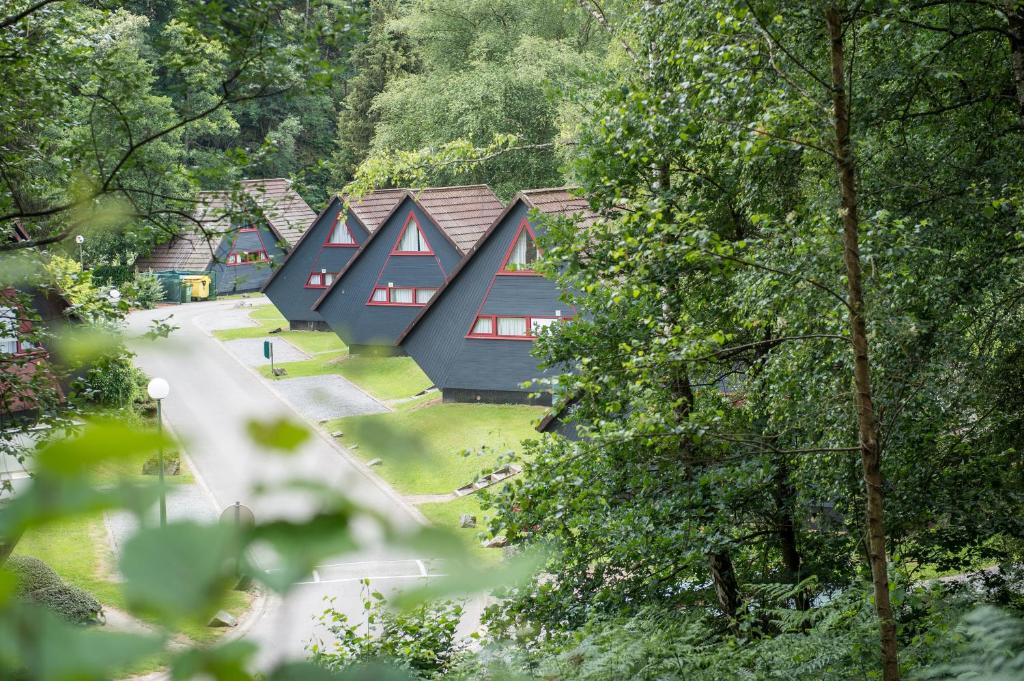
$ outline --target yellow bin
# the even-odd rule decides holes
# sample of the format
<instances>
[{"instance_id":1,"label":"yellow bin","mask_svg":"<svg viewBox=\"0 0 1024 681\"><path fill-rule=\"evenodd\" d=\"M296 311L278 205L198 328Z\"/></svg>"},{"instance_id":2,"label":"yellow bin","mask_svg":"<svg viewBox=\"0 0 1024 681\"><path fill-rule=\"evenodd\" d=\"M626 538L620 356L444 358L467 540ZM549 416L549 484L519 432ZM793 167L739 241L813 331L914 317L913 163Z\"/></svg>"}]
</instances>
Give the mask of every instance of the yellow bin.
<instances>
[{"instance_id":1,"label":"yellow bin","mask_svg":"<svg viewBox=\"0 0 1024 681\"><path fill-rule=\"evenodd\" d=\"M211 279L208 275L182 275L180 278L183 286L189 286L191 289L191 296L192 300L209 298Z\"/></svg>"}]
</instances>

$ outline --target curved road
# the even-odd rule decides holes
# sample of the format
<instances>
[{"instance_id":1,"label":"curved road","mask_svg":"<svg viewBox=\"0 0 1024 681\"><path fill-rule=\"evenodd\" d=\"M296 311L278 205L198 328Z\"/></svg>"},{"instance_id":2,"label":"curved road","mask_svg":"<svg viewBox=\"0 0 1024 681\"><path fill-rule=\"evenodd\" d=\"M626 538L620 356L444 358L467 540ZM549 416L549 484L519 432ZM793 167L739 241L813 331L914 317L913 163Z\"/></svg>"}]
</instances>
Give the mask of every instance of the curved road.
<instances>
[{"instance_id":1,"label":"curved road","mask_svg":"<svg viewBox=\"0 0 1024 681\"><path fill-rule=\"evenodd\" d=\"M316 504L310 496L298 493L255 496L251 490L260 483L277 483L292 479L307 479L327 484L386 516L396 527L413 527L421 520L417 512L320 429L294 455L286 456L270 453L253 443L244 426L249 419L267 420L279 416L303 419L268 383L234 357L205 330L218 325L225 317L237 315L238 300L200 303L132 313L127 321L133 338L144 332L152 320L174 315L169 322L178 326L169 339L131 341L140 367L150 375L167 378L172 389L163 406L164 419L183 442L198 481L219 511L238 501L252 508L259 520L284 517L302 520L314 512ZM266 668L279 660L303 657L306 643L315 635L322 635L313 620L324 609L324 598L335 598L334 605L357 623L361 619L359 579L370 578L377 589L421 583L429 573L429 562L412 557L395 555L380 547L332 559L282 599L271 597L244 636L260 645L259 667ZM273 569L273 558L260 555L261 567Z\"/></svg>"}]
</instances>

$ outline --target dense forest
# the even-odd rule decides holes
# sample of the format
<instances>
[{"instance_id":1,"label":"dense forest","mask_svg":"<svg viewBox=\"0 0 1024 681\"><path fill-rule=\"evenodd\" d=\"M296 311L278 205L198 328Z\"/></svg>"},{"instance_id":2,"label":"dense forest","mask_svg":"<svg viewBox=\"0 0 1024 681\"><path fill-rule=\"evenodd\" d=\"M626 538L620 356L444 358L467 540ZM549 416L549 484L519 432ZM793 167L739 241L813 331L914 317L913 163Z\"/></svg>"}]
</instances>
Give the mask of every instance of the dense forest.
<instances>
[{"instance_id":1,"label":"dense forest","mask_svg":"<svg viewBox=\"0 0 1024 681\"><path fill-rule=\"evenodd\" d=\"M1024 679L1024 185L1024 4L1011 0L885 0L778 2L747 0L406 0L206 3L8 2L0 13L0 226L22 224L30 237L0 250L73 253L69 236L86 232L86 260L122 265L180 229L195 193L249 177L288 177L314 209L338 192L487 182L506 201L520 189L572 185L599 216L585 225L552 221L541 240L546 274L559 282L580 314L538 340L536 352L549 367L568 368L555 384L557 413L580 437L540 436L517 461L524 474L487 495L490 534L508 541L510 555L543 556L531 579L500 590L484 617L485 634L471 645L457 641L450 603L439 602L412 615L379 613L385 636L362 640L348 629L347 650L317 654L317 671L274 671L278 678L391 678L530 679ZM179 668L234 680L251 651L232 649ZM297 543L327 541L323 523L293 539ZM372 677L358 664L383 657L392 660ZM22 519L0 523L5 532L36 520L28 506ZM19 631L11 614L0 631Z\"/></svg>"}]
</instances>

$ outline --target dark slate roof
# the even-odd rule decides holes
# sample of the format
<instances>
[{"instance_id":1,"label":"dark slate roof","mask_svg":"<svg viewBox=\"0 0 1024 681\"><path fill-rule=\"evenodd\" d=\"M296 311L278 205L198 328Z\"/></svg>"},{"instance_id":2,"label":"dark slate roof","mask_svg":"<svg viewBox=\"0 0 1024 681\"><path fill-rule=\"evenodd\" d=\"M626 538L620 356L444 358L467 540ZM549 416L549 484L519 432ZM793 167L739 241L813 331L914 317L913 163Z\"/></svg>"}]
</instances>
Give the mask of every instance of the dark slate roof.
<instances>
[{"instance_id":1,"label":"dark slate roof","mask_svg":"<svg viewBox=\"0 0 1024 681\"><path fill-rule=\"evenodd\" d=\"M375 231L389 215L406 194L406 189L382 189L370 192L358 200L347 205L349 209L370 232ZM340 198L344 201L349 201L343 194Z\"/></svg>"},{"instance_id":2,"label":"dark slate roof","mask_svg":"<svg viewBox=\"0 0 1024 681\"><path fill-rule=\"evenodd\" d=\"M411 192L415 199L463 254L472 249L493 222L503 211L503 205L488 185L474 185L472 186L428 188Z\"/></svg>"},{"instance_id":3,"label":"dark slate roof","mask_svg":"<svg viewBox=\"0 0 1024 681\"><path fill-rule=\"evenodd\" d=\"M297 242L316 217L315 213L293 189L289 180L281 178L244 180L240 182L240 187L261 209L271 229L279 239L290 247ZM166 243L157 246L149 256L138 260L136 266L141 269L166 270L174 269L189 270L205 270L212 258L215 245L208 243L204 234L194 232L194 226ZM232 191L205 191L198 193L194 219L202 225L203 230L209 233L220 233L228 231L231 226L231 207Z\"/></svg>"},{"instance_id":4,"label":"dark slate roof","mask_svg":"<svg viewBox=\"0 0 1024 681\"><path fill-rule=\"evenodd\" d=\"M371 234L380 225L385 217L389 215L397 204L405 194L405 189L386 189L372 191L354 203L348 204L348 208ZM266 291L305 239L313 230L307 229L287 254L279 267L274 270L261 289L261 291ZM322 212L311 221L310 227L321 219L324 214L329 210L336 200L346 202L347 198L343 195L329 202Z\"/></svg>"},{"instance_id":5,"label":"dark slate roof","mask_svg":"<svg viewBox=\"0 0 1024 681\"><path fill-rule=\"evenodd\" d=\"M401 344L405 338L455 281L462 270L477 252L487 241L505 217L520 201L524 201L530 208L535 208L545 214L563 216L575 216L582 228L591 225L598 219L598 215L591 211L586 200L573 195L572 188L547 188L521 191L512 199L507 207L497 215L485 232L477 241L473 247L458 264L448 279L419 312L395 342L396 346Z\"/></svg>"}]
</instances>

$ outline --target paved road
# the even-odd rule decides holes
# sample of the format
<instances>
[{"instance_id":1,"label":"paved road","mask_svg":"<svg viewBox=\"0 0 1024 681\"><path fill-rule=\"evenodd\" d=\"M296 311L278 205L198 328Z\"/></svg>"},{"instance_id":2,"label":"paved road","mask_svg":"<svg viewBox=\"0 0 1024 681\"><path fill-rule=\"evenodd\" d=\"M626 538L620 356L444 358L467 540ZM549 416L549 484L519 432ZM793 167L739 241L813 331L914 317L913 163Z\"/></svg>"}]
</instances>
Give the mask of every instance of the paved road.
<instances>
[{"instance_id":1,"label":"paved road","mask_svg":"<svg viewBox=\"0 0 1024 681\"><path fill-rule=\"evenodd\" d=\"M225 317L236 316L238 301L218 301L133 313L129 318L129 332L134 335L146 330L151 320L173 314L171 322L180 327L169 339L156 341L137 340L132 343L142 369L152 376L166 377L171 386L170 396L164 401L164 418L183 441L200 480L219 509L238 501L251 507L259 518L305 518L315 511L315 502L310 495L297 493L255 496L251 490L260 483L302 478L326 483L381 513L397 526L412 527L418 522L415 511L386 486L365 473L329 437L319 432L292 457L270 454L253 443L244 430L248 419L268 419L281 415L300 418L276 391L241 363L204 330L218 326ZM302 657L305 645L317 631L312 618L322 611L324 598L334 598L336 606L358 622L360 578L373 578L375 588L388 589L421 582L433 567L427 557L394 555L381 548L371 548L357 555L347 555L330 560L283 600L274 598L246 636L261 645L260 667L285 658ZM264 568L274 569L272 557L259 556Z\"/></svg>"}]
</instances>

